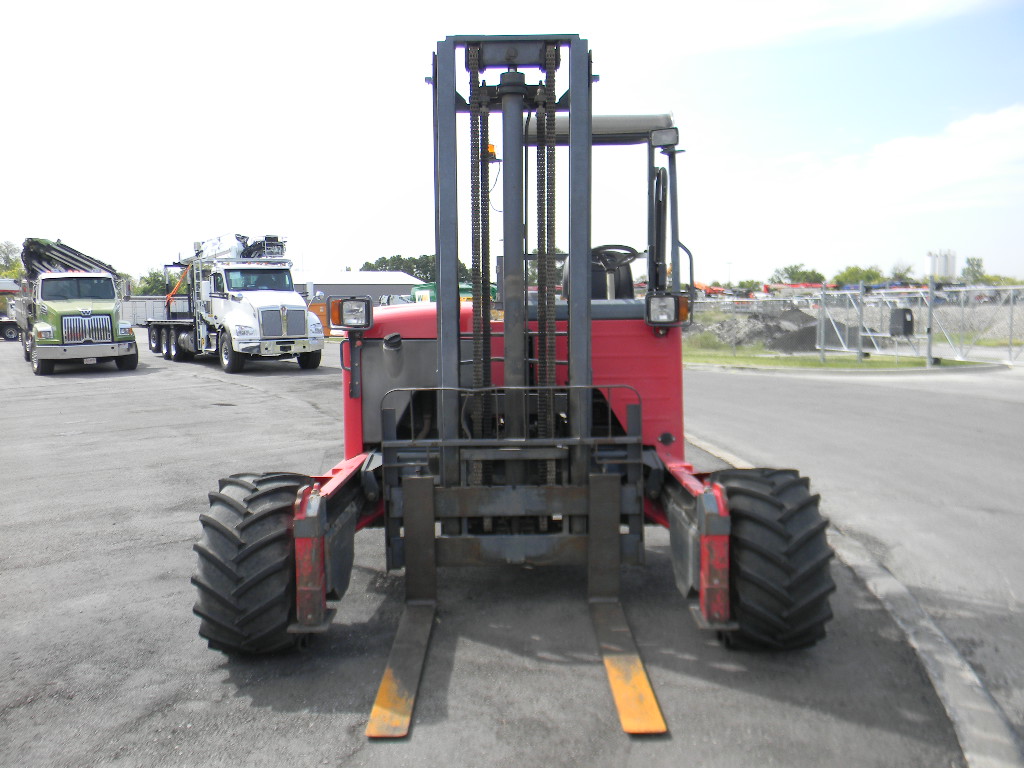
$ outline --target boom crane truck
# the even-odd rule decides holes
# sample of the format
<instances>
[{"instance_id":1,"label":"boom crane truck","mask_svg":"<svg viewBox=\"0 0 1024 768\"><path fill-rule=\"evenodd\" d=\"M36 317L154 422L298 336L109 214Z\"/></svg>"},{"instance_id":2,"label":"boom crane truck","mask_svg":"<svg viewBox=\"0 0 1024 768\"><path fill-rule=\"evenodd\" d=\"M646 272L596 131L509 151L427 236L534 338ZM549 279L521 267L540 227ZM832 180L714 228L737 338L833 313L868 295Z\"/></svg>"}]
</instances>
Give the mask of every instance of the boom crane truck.
<instances>
[{"instance_id":1,"label":"boom crane truck","mask_svg":"<svg viewBox=\"0 0 1024 768\"><path fill-rule=\"evenodd\" d=\"M330 322L343 333L344 459L322 476L285 472L235 474L220 481L201 520L194 610L209 646L233 655L278 651L328 629L349 583L356 530L380 529L387 569L405 569L406 604L365 732L374 739L407 735L437 607L439 566L572 564L586 571L591 618L621 724L627 733L661 733L667 728L619 600L621 565L643 563L647 526L667 527L676 585L698 624L732 646L790 651L812 645L825 635L832 582L825 520L805 478L789 468L696 472L684 455L681 328L688 322L690 300L680 283L680 243L676 202L678 130L669 116L593 117L591 60L586 41L575 35L448 37L437 45L432 74L438 300L376 312L367 297L331 298ZM592 153L631 146L645 159L647 239L640 247L591 244ZM469 219L473 301L459 302L459 224ZM493 124L500 125L502 198L492 206L488 150ZM650 279L645 298L632 298L631 263L640 260ZM567 227L568 255L559 276L554 254L558 221ZM458 184L468 182L470 211L458 217ZM459 135L468 127L468 168L459 168ZM536 208L535 249L526 244L526 222ZM558 217L557 189L568 189L568 216ZM496 298L488 289L493 267L499 278ZM537 270L527 269L531 251L536 251ZM569 85L561 95L555 85L563 76ZM568 184L555 183L567 164ZM491 211L502 211L492 230Z\"/></svg>"},{"instance_id":2,"label":"boom crane truck","mask_svg":"<svg viewBox=\"0 0 1024 768\"><path fill-rule=\"evenodd\" d=\"M323 325L295 289L290 270L292 262L284 257L285 242L274 235L250 243L248 236L226 235L195 244L193 254L165 267L182 270L180 279L169 291L165 304L164 317L147 319L150 351L175 361L184 361L196 355L218 355L224 372L241 372L247 359L275 359L296 358L301 369L315 369L320 365L324 339ZM178 290L183 288L186 308L178 309L173 299Z\"/></svg>"},{"instance_id":3,"label":"boom crane truck","mask_svg":"<svg viewBox=\"0 0 1024 768\"><path fill-rule=\"evenodd\" d=\"M138 352L132 324L123 318L122 292L118 289L115 268L60 242L28 237L24 242L21 256L26 272L14 301L14 314L26 361L30 361L35 375L53 374L56 363L65 362L92 364L113 360L119 370L134 370L138 364Z\"/></svg>"}]
</instances>

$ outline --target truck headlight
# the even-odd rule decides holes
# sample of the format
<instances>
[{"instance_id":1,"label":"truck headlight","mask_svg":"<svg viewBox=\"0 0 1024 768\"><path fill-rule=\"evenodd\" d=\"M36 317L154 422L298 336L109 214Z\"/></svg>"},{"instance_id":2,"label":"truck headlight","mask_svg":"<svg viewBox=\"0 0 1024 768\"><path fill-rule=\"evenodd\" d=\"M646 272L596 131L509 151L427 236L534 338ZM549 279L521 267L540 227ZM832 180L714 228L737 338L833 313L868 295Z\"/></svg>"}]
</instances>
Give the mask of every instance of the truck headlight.
<instances>
[{"instance_id":1,"label":"truck headlight","mask_svg":"<svg viewBox=\"0 0 1024 768\"><path fill-rule=\"evenodd\" d=\"M310 321L310 334L316 336L323 336L323 325L318 321Z\"/></svg>"},{"instance_id":2,"label":"truck headlight","mask_svg":"<svg viewBox=\"0 0 1024 768\"><path fill-rule=\"evenodd\" d=\"M234 325L234 332L236 337L242 337L253 336L257 334L256 329L250 326L244 325Z\"/></svg>"},{"instance_id":3,"label":"truck headlight","mask_svg":"<svg viewBox=\"0 0 1024 768\"><path fill-rule=\"evenodd\" d=\"M127 336L135 335L132 326L128 323L122 322L119 325L119 335L124 336L129 335Z\"/></svg>"},{"instance_id":4,"label":"truck headlight","mask_svg":"<svg viewBox=\"0 0 1024 768\"><path fill-rule=\"evenodd\" d=\"M36 337L39 339L52 339L54 338L52 329L48 327L36 327Z\"/></svg>"},{"instance_id":5,"label":"truck headlight","mask_svg":"<svg viewBox=\"0 0 1024 768\"><path fill-rule=\"evenodd\" d=\"M364 330L372 327L373 322L372 311L372 299L366 295L365 297L348 297L337 299L331 299L330 306L330 315L332 324L348 330Z\"/></svg>"}]
</instances>

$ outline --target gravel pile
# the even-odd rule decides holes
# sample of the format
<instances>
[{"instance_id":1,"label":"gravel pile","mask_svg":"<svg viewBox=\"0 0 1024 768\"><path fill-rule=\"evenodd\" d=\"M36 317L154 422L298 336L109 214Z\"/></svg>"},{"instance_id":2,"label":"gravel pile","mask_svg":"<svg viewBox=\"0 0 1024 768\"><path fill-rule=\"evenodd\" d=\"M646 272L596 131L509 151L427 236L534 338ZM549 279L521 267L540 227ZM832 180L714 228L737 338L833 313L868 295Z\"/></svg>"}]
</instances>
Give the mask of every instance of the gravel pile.
<instances>
[{"instance_id":1,"label":"gravel pile","mask_svg":"<svg viewBox=\"0 0 1024 768\"><path fill-rule=\"evenodd\" d=\"M809 352L815 351L817 339L817 316L798 309L789 309L781 314L772 316L756 313L736 315L715 323L704 325L699 323L700 315L690 332L697 333L706 331L712 333L723 343L736 346L762 344L769 350L786 353ZM855 329L847 329L842 323L837 323L838 329L829 323L826 327L828 346L838 345L840 338L855 338Z\"/></svg>"}]
</instances>

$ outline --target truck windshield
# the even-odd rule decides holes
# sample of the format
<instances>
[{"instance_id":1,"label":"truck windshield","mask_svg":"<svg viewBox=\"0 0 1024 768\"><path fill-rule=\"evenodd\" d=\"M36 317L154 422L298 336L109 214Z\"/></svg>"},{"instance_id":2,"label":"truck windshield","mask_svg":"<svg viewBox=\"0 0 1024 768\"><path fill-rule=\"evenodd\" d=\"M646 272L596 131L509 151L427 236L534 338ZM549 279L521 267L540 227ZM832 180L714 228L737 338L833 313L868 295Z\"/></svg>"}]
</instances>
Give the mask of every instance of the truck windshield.
<instances>
[{"instance_id":1,"label":"truck windshield","mask_svg":"<svg viewBox=\"0 0 1024 768\"><path fill-rule=\"evenodd\" d=\"M40 290L41 299L50 301L80 299L109 300L116 298L112 279L100 277L67 277L65 278L51 278L43 280Z\"/></svg>"},{"instance_id":2,"label":"truck windshield","mask_svg":"<svg viewBox=\"0 0 1024 768\"><path fill-rule=\"evenodd\" d=\"M291 275L289 269L230 269L225 271L228 291L246 291L263 290L294 291Z\"/></svg>"}]
</instances>

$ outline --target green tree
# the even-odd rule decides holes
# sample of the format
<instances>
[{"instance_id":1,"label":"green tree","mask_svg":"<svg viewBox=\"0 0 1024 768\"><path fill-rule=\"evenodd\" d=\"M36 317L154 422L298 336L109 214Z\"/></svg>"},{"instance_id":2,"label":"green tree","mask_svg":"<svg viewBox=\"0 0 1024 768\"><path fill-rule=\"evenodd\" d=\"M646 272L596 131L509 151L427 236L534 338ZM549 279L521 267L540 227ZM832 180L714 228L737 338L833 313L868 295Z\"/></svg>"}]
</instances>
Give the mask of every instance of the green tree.
<instances>
[{"instance_id":1,"label":"green tree","mask_svg":"<svg viewBox=\"0 0 1024 768\"><path fill-rule=\"evenodd\" d=\"M144 275L138 278L135 282L135 288L134 292L139 295L152 296L161 296L167 294L167 289L165 283L163 270L154 268Z\"/></svg>"},{"instance_id":2,"label":"green tree","mask_svg":"<svg viewBox=\"0 0 1024 768\"><path fill-rule=\"evenodd\" d=\"M1019 279L1011 276L1006 276L995 274L989 274L985 276L986 283L990 285L1019 285L1023 282Z\"/></svg>"},{"instance_id":3,"label":"green tree","mask_svg":"<svg viewBox=\"0 0 1024 768\"><path fill-rule=\"evenodd\" d=\"M861 284L868 285L880 283L884 279L884 275L882 271L878 266L873 265L869 267L849 266L837 273L833 279L833 282L840 286Z\"/></svg>"},{"instance_id":4,"label":"green tree","mask_svg":"<svg viewBox=\"0 0 1024 768\"><path fill-rule=\"evenodd\" d=\"M914 280L913 273L913 268L911 264L904 262L898 262L893 265L892 271L890 276L892 280L903 282L911 282Z\"/></svg>"},{"instance_id":5,"label":"green tree","mask_svg":"<svg viewBox=\"0 0 1024 768\"><path fill-rule=\"evenodd\" d=\"M968 257L965 261L965 265L962 270L961 275L962 280L968 284L985 284L987 277L984 270L983 259L979 257Z\"/></svg>"},{"instance_id":6,"label":"green tree","mask_svg":"<svg viewBox=\"0 0 1024 768\"><path fill-rule=\"evenodd\" d=\"M745 280L739 282L737 285L740 290L747 292L761 291L763 288L763 283L756 280Z\"/></svg>"},{"instance_id":7,"label":"green tree","mask_svg":"<svg viewBox=\"0 0 1024 768\"><path fill-rule=\"evenodd\" d=\"M10 241L5 241L0 244L0 277L19 279L24 275L24 267L21 261L20 256L21 249L14 243Z\"/></svg>"},{"instance_id":8,"label":"green tree","mask_svg":"<svg viewBox=\"0 0 1024 768\"><path fill-rule=\"evenodd\" d=\"M768 280L772 283L824 283L825 279L824 275L816 270L806 268L802 263L791 265L775 270Z\"/></svg>"},{"instance_id":9,"label":"green tree","mask_svg":"<svg viewBox=\"0 0 1024 768\"><path fill-rule=\"evenodd\" d=\"M396 255L389 257L382 257L373 262L366 261L361 267L361 271L398 271L403 272L426 282L436 282L436 258L432 255L422 255L418 257L404 257L400 255ZM471 278L471 270L460 262L458 266L458 278L460 282L468 282Z\"/></svg>"}]
</instances>

